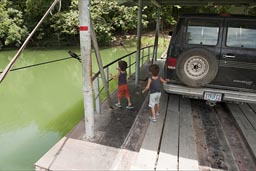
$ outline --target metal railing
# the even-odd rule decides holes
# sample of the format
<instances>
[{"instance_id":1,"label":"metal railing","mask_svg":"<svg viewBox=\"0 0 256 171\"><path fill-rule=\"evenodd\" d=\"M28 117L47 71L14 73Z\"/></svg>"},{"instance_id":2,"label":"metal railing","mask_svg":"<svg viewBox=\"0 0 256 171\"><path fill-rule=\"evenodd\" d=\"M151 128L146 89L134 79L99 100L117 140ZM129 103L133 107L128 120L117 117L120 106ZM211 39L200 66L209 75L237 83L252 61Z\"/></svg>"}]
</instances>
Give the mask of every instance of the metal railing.
<instances>
[{"instance_id":1,"label":"metal railing","mask_svg":"<svg viewBox=\"0 0 256 171\"><path fill-rule=\"evenodd\" d=\"M110 77L110 73L109 73L111 69L114 70L118 65L117 66L118 61L123 60L127 62L128 66L126 72L127 70L127 75L129 79L135 72L136 56L137 50L119 58L104 66L103 65L105 76L106 74L107 85L108 87L107 88L111 93L114 91L109 90L109 86L111 81L114 80ZM95 110L97 113L101 113L101 103L106 97L104 94L104 88L101 79L101 74L99 70L92 78L93 82L93 87L95 106ZM152 50L150 49L154 46L148 46L140 49L141 53L140 62L140 69L145 64L151 60L150 56L154 55L153 54L153 48ZM117 88L117 84L111 84L111 88L114 88L114 90ZM135 66L134 67L134 68L131 67ZM115 66L113 65L116 64Z\"/></svg>"}]
</instances>

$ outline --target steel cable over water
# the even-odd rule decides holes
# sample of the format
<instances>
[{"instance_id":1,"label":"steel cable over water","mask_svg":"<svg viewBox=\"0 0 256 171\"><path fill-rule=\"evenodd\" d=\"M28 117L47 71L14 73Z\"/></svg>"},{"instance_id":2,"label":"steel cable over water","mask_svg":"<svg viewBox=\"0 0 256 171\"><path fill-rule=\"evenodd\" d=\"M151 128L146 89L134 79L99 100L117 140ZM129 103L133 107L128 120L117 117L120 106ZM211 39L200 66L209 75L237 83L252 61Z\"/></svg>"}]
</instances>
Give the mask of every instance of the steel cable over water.
<instances>
[{"instance_id":1,"label":"steel cable over water","mask_svg":"<svg viewBox=\"0 0 256 171\"><path fill-rule=\"evenodd\" d=\"M15 71L19 70L33 67L43 65L57 62L70 59L74 59L74 57L65 57L67 58L63 58L49 61L35 64L30 65L16 68L9 70L11 71ZM0 72L1 73L3 73L3 71Z\"/></svg>"}]
</instances>

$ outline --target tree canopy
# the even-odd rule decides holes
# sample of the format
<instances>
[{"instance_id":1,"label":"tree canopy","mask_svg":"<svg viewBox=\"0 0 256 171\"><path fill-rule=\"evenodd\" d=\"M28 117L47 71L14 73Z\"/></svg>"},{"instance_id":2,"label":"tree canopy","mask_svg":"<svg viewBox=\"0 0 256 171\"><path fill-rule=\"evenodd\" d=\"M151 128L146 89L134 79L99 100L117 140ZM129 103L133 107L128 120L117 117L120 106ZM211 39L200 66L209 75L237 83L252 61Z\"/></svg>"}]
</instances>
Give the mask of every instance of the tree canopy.
<instances>
[{"instance_id":1,"label":"tree canopy","mask_svg":"<svg viewBox=\"0 0 256 171\"><path fill-rule=\"evenodd\" d=\"M10 0L8 4L7 1L2 1L0 6L1 14L1 21L7 21L0 23L1 33L0 37L1 47L12 46L19 46L22 41L26 38L29 33L35 26L52 3L52 0L24 0ZM91 16L97 36L99 44L103 45L107 45L111 43L111 41L116 39L115 35L124 35L130 32L136 31L137 23L137 14L138 6L131 6L131 7L120 5L114 0L91 0ZM32 46L46 46L54 45L55 41L78 44L79 33L78 0L67 0L65 1L61 1L61 11L56 13L53 10L53 15L47 17L40 28L33 37L29 45ZM144 28L147 28L149 23L155 22L154 15L154 11L152 7L144 7L142 22ZM13 27L9 26L13 25Z\"/></svg>"},{"instance_id":2,"label":"tree canopy","mask_svg":"<svg viewBox=\"0 0 256 171\"><path fill-rule=\"evenodd\" d=\"M0 0L0 48L12 46L20 46L27 36L44 14L53 1L49 0ZM56 9L52 11L53 15L49 15L37 31L30 42L29 46L50 46L66 44L67 45L79 45L79 33L78 0L63 0L54 8ZM114 0L91 0L91 16L97 36L98 41L100 45L109 45L114 39L115 41L117 35L125 35L136 31L137 23L137 14L138 6L126 6L120 5ZM209 6L191 7L169 6L165 6L161 7L161 28L163 29L175 24L177 16L182 13L188 12L199 13L209 12L212 13L227 12L234 6ZM143 9L143 14L142 21L144 29L153 30L155 29L156 15L157 7L153 6L145 6ZM247 13L250 14L255 15L254 6L247 9ZM61 7L59 13L57 8Z\"/></svg>"},{"instance_id":3,"label":"tree canopy","mask_svg":"<svg viewBox=\"0 0 256 171\"><path fill-rule=\"evenodd\" d=\"M25 37L28 33L27 27L25 26L24 25L23 15L22 11L16 9L11 7L13 3L9 2L1 2L0 5L0 22L1 20L0 27L0 47L4 46L13 45L19 46L21 44Z\"/></svg>"}]
</instances>

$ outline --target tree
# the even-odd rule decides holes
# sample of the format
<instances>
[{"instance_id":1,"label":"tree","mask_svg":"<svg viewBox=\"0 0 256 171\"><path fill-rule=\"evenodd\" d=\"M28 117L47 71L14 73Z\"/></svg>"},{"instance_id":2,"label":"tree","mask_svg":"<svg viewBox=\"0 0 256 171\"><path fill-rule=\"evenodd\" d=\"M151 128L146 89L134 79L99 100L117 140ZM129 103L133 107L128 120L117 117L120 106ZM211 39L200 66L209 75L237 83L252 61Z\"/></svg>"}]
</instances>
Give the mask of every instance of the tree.
<instances>
[{"instance_id":1,"label":"tree","mask_svg":"<svg viewBox=\"0 0 256 171\"><path fill-rule=\"evenodd\" d=\"M46 46L50 41L55 42L56 38L56 33L55 33L53 28L51 28L52 21L51 19L58 11L55 9L60 7L58 5L62 4L61 5L61 11L63 11L67 10L70 4L70 0L64 0L66 1L61 0L61 3L57 4L54 8L53 13L52 11L53 16L49 15L47 16L39 28L36 32L32 39L34 45L42 46L40 45ZM43 16L53 2L53 0L26 0L25 2L25 6L24 13L25 23L30 31L32 30ZM43 42L46 41L46 43Z\"/></svg>"},{"instance_id":2,"label":"tree","mask_svg":"<svg viewBox=\"0 0 256 171\"><path fill-rule=\"evenodd\" d=\"M24 22L22 18L23 18L22 12L17 10L17 9L12 8L12 3L10 2L4 1L0 3L0 48L6 46L19 46L28 34L28 32L26 26L24 26Z\"/></svg>"},{"instance_id":3,"label":"tree","mask_svg":"<svg viewBox=\"0 0 256 171\"><path fill-rule=\"evenodd\" d=\"M52 22L51 27L55 29L54 30L64 35L78 35L79 31L78 29L79 23L78 6L78 0L71 0L71 3L68 10L61 12L53 16L51 20Z\"/></svg>"},{"instance_id":4,"label":"tree","mask_svg":"<svg viewBox=\"0 0 256 171\"><path fill-rule=\"evenodd\" d=\"M256 6L254 4L252 7L251 5L248 9L247 7L248 13L250 15L251 15L255 16L256 14Z\"/></svg>"},{"instance_id":5,"label":"tree","mask_svg":"<svg viewBox=\"0 0 256 171\"><path fill-rule=\"evenodd\" d=\"M166 28L166 26L169 30L170 26L177 24L176 23L176 21L172 14L174 8L178 8L180 6L171 6L165 5L160 7L160 15L161 23L160 27L162 30ZM145 13L145 14L147 17L147 19L150 23L150 27L154 28L156 27L155 23L156 24L157 15L158 7L154 6L150 6L146 8Z\"/></svg>"},{"instance_id":6,"label":"tree","mask_svg":"<svg viewBox=\"0 0 256 171\"><path fill-rule=\"evenodd\" d=\"M94 24L94 26L97 36L98 41L101 45L104 44L109 44L114 38L113 36L118 33L125 33L131 30L136 29L137 25L137 7L119 6L115 0L91 0L91 18ZM61 36L78 36L79 32L78 28L79 24L78 19L78 0L71 0L71 3L69 9L60 13L52 18L52 23L51 27L57 32L61 34ZM144 14L143 17L144 19L142 24L147 25L148 22L145 20L146 16Z\"/></svg>"},{"instance_id":7,"label":"tree","mask_svg":"<svg viewBox=\"0 0 256 171\"><path fill-rule=\"evenodd\" d=\"M92 0L91 11L91 16L97 36L99 42L104 42L108 45L110 43L112 39L115 39L114 35L121 32L126 33L127 31L135 29L137 26L137 7L129 7L121 5L121 6L115 1L114 0L104 1L100 1L94 0L93 2Z\"/></svg>"}]
</instances>

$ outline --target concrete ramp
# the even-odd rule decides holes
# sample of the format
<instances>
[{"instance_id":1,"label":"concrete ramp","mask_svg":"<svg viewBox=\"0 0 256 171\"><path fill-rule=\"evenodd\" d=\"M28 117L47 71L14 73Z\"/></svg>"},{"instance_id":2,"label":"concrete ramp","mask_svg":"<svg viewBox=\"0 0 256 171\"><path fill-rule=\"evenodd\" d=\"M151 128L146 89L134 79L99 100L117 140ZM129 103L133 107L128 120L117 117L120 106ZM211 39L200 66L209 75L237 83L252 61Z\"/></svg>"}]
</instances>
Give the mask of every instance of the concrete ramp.
<instances>
[{"instance_id":1,"label":"concrete ramp","mask_svg":"<svg viewBox=\"0 0 256 171\"><path fill-rule=\"evenodd\" d=\"M116 148L111 147L85 141L68 138L64 137L49 151L38 161L35 164L35 169L38 170L110 170L117 155L119 150Z\"/></svg>"}]
</instances>

